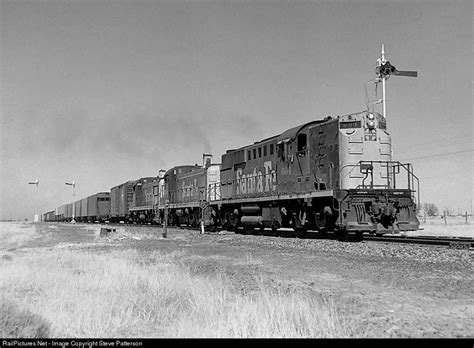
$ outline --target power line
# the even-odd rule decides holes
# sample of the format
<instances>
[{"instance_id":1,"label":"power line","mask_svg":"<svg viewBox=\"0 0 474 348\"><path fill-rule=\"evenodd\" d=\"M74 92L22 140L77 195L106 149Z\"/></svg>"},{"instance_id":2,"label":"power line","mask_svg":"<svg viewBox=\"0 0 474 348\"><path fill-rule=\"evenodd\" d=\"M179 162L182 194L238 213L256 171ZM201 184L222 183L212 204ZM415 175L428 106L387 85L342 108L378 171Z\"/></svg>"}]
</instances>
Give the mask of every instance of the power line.
<instances>
[{"instance_id":1,"label":"power line","mask_svg":"<svg viewBox=\"0 0 474 348\"><path fill-rule=\"evenodd\" d=\"M473 136L461 136L463 137L459 137L444 139L433 139L428 141L416 143L414 144L404 144L400 145L401 148L405 147L409 147L410 148L423 146L428 145L437 145L441 144L446 145L461 144L474 141L472 137Z\"/></svg>"},{"instance_id":2,"label":"power line","mask_svg":"<svg viewBox=\"0 0 474 348\"><path fill-rule=\"evenodd\" d=\"M406 146L416 146L420 145L437 144L441 143L446 144L450 143L454 140L455 141L459 141L463 142L470 141L472 142L473 140L471 135L467 135L465 136L457 137L459 136L446 138L430 139L430 140L412 144L410 145L407 144Z\"/></svg>"},{"instance_id":3,"label":"power line","mask_svg":"<svg viewBox=\"0 0 474 348\"><path fill-rule=\"evenodd\" d=\"M440 157L445 156L458 154L462 153L473 152L474 150L474 149L470 149L468 150L456 151L442 154L432 155L418 157L412 158L404 159L404 161L410 160L414 160L423 159Z\"/></svg>"},{"instance_id":4,"label":"power line","mask_svg":"<svg viewBox=\"0 0 474 348\"><path fill-rule=\"evenodd\" d=\"M438 144L432 145L428 145L431 143L421 143L413 145L397 146L394 147L402 151L396 151L400 154L401 153L410 153L414 151L412 150L416 148L420 150L415 150L417 151L422 151L424 147L426 149L431 149L432 147L436 145L440 146L440 142L436 143ZM450 147L460 145L464 145L469 143L473 144L473 140L471 139L466 139L468 140L463 140L455 142L442 142L442 147ZM410 150L404 150L407 146Z\"/></svg>"}]
</instances>

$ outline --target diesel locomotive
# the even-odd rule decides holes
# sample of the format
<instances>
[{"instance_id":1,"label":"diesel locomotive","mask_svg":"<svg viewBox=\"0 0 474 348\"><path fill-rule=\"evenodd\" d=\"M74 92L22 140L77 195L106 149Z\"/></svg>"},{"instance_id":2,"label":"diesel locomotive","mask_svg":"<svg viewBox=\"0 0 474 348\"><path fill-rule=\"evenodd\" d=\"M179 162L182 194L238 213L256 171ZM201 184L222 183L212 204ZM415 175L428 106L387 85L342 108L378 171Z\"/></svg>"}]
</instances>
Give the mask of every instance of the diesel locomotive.
<instances>
[{"instance_id":1,"label":"diesel locomotive","mask_svg":"<svg viewBox=\"0 0 474 348\"><path fill-rule=\"evenodd\" d=\"M212 163L212 155L203 154L203 165L179 165L153 176L132 180L115 187L108 192L86 198L88 206L80 201L65 205L45 214L45 220L66 221L74 218L80 221L107 221L139 223L162 224L166 217L168 225L204 225L208 228L220 227L238 232L244 229L289 229L303 233L310 230L322 233L331 231L341 234L384 233L396 231L417 230L419 225L416 204L419 200L419 183L411 165L392 160L391 138L386 129L386 119L375 111L363 111L356 113L334 117L329 116L294 127L279 134L236 149L228 150L221 156L221 163ZM71 204L76 204L76 215L72 211Z\"/></svg>"}]
</instances>

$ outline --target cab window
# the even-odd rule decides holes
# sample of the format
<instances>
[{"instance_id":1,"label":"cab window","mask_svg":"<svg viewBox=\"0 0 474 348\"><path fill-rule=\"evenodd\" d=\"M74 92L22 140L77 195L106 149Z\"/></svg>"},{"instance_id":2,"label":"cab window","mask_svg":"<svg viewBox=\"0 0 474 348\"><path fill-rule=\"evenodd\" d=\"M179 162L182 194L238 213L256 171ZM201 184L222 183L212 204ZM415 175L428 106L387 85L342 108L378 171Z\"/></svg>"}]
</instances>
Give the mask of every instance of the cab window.
<instances>
[{"instance_id":1,"label":"cab window","mask_svg":"<svg viewBox=\"0 0 474 348\"><path fill-rule=\"evenodd\" d=\"M284 144L282 141L281 143L277 144L277 155L280 159L281 161L285 161Z\"/></svg>"},{"instance_id":2,"label":"cab window","mask_svg":"<svg viewBox=\"0 0 474 348\"><path fill-rule=\"evenodd\" d=\"M299 155L304 156L307 148L307 135L303 133L299 134L298 133L297 142L297 151Z\"/></svg>"}]
</instances>

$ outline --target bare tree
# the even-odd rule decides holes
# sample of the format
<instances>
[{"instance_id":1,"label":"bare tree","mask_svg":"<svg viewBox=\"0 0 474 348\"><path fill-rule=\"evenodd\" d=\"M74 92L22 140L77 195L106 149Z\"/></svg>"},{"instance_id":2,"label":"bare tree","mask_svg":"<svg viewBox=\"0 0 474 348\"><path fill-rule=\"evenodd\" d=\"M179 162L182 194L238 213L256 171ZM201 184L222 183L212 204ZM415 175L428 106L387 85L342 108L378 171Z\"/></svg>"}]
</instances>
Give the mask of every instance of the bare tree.
<instances>
[{"instance_id":1,"label":"bare tree","mask_svg":"<svg viewBox=\"0 0 474 348\"><path fill-rule=\"evenodd\" d=\"M434 216L438 215L439 210L438 209L434 203L423 203L422 207L426 212L428 215L429 216Z\"/></svg>"},{"instance_id":2,"label":"bare tree","mask_svg":"<svg viewBox=\"0 0 474 348\"><path fill-rule=\"evenodd\" d=\"M451 208L445 207L443 211L444 211L446 216L449 216L454 215L453 212L453 210Z\"/></svg>"}]
</instances>

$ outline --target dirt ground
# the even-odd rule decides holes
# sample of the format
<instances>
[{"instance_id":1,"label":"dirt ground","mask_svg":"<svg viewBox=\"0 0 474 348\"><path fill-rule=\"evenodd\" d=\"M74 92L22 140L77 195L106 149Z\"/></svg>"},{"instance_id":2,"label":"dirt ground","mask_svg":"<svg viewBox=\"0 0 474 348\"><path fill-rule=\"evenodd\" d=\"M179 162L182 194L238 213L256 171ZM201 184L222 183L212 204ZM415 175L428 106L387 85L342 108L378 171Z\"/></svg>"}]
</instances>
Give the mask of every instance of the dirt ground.
<instances>
[{"instance_id":1,"label":"dirt ground","mask_svg":"<svg viewBox=\"0 0 474 348\"><path fill-rule=\"evenodd\" d=\"M151 252L180 253L182 263L198 274L207 275L223 272L230 280L235 289L245 294L257 290L258 283L284 290L285 295L291 296L293 290L306 291L310 294L329 298L343 308L345 317L352 322L362 337L430 337L435 338L474 337L474 304L472 266L473 250L453 250L439 247L396 245L372 242L348 243L331 240L286 238L284 234L268 236L235 234L231 232L207 234L179 229L168 229L168 238L162 239L162 228L142 228L121 226L107 238L98 238L98 226L93 227L64 225L55 228L43 223L36 228L37 238L22 243L21 248L42 247L95 243L100 250L111 248L135 248L145 256ZM12 253L16 247L9 247Z\"/></svg>"}]
</instances>

